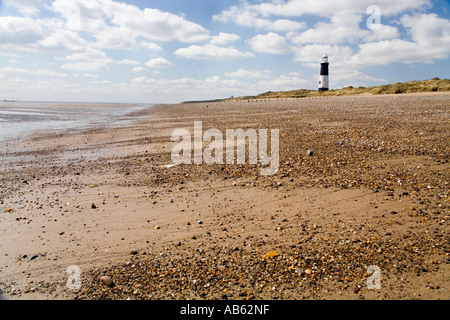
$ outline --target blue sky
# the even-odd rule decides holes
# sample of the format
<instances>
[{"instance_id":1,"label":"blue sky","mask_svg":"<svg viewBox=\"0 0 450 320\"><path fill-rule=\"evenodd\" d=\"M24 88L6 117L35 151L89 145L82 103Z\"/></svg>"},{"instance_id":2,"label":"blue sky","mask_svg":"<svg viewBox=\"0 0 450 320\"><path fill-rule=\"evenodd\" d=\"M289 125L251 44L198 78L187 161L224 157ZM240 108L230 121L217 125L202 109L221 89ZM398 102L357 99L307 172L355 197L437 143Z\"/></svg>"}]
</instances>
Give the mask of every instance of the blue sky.
<instances>
[{"instance_id":1,"label":"blue sky","mask_svg":"<svg viewBox=\"0 0 450 320\"><path fill-rule=\"evenodd\" d=\"M0 6L0 99L58 101L169 103L187 100L212 99L255 94L269 91L317 88L320 58L326 52L330 57L330 87L365 86L434 78L450 78L450 6L448 1L418 0L344 0L324 1L302 0L230 0L224 1L200 0L2 0Z\"/></svg>"}]
</instances>

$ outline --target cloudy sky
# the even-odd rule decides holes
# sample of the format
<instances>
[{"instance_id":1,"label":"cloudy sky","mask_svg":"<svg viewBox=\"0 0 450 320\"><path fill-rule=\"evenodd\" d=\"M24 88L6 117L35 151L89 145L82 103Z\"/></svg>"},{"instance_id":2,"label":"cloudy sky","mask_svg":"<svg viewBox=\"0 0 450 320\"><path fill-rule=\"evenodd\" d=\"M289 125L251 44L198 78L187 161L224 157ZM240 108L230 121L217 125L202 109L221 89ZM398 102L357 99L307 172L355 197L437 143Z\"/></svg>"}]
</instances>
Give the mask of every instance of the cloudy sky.
<instances>
[{"instance_id":1,"label":"cloudy sky","mask_svg":"<svg viewBox=\"0 0 450 320\"><path fill-rule=\"evenodd\" d=\"M301 0L39 0L0 0L0 99L62 101L168 103L189 100L223 98L233 96L252 95L268 91L317 88L320 58L325 52L330 56L330 87L365 86L434 78L450 78L450 6L446 0L337 0L329 1Z\"/></svg>"}]
</instances>

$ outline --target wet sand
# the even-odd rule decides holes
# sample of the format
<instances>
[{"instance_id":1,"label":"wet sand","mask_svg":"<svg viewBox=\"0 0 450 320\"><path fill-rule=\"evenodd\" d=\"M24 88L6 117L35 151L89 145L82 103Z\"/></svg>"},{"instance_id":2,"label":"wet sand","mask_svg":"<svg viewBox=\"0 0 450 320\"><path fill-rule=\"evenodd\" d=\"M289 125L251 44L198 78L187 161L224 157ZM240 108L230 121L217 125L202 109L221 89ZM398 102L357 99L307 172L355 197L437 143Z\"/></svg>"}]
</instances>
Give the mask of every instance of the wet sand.
<instances>
[{"instance_id":1,"label":"wet sand","mask_svg":"<svg viewBox=\"0 0 450 320\"><path fill-rule=\"evenodd\" d=\"M446 93L417 94L230 102L159 106L138 113L141 119L132 126L98 128L61 133L44 133L28 139L1 143L0 196L0 288L5 299L415 299L450 299L448 230L450 95ZM257 165L172 165L170 154L175 144L169 138L176 128L193 129L194 121L203 121L203 129L280 129L280 170L276 176L262 176ZM68 290L66 269L72 265L81 267L81 290ZM368 266L378 266L381 276L381 289L369 289L366 281L373 279ZM100 280L103 275L111 278L115 286L108 287Z\"/></svg>"}]
</instances>

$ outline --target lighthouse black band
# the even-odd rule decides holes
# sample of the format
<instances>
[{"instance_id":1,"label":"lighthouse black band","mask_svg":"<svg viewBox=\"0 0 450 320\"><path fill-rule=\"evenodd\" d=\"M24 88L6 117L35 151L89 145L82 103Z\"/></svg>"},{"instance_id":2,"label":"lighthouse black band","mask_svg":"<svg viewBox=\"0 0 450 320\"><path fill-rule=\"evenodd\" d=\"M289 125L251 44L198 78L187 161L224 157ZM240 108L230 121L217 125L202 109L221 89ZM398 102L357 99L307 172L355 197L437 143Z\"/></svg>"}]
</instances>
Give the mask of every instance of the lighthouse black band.
<instances>
[{"instance_id":1,"label":"lighthouse black band","mask_svg":"<svg viewBox=\"0 0 450 320\"><path fill-rule=\"evenodd\" d=\"M321 63L321 66L320 75L327 76L329 75L329 68L328 70L329 63Z\"/></svg>"}]
</instances>

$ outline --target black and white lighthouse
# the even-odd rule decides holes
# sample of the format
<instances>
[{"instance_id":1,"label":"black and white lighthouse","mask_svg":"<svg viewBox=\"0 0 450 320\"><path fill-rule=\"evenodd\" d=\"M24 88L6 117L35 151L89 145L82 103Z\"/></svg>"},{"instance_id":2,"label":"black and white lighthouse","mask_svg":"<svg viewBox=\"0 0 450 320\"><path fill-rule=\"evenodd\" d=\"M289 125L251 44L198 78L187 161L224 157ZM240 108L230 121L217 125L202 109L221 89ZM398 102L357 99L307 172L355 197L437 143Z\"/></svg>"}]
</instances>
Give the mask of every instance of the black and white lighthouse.
<instances>
[{"instance_id":1,"label":"black and white lighthouse","mask_svg":"<svg viewBox=\"0 0 450 320\"><path fill-rule=\"evenodd\" d=\"M329 90L329 65L328 58L327 54L326 54L322 56L322 58L320 72L319 86L318 89L320 91L325 91Z\"/></svg>"}]
</instances>

